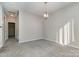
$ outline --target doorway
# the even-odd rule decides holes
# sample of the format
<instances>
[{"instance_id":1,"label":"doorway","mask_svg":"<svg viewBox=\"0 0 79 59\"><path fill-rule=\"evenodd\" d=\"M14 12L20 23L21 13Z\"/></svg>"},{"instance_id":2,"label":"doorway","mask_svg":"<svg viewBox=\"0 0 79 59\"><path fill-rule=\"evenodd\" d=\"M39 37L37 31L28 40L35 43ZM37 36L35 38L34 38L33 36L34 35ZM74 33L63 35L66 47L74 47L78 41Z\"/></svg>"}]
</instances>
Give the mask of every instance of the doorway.
<instances>
[{"instance_id":1,"label":"doorway","mask_svg":"<svg viewBox=\"0 0 79 59\"><path fill-rule=\"evenodd\" d=\"M11 22L8 22L8 38L15 38L15 23Z\"/></svg>"}]
</instances>

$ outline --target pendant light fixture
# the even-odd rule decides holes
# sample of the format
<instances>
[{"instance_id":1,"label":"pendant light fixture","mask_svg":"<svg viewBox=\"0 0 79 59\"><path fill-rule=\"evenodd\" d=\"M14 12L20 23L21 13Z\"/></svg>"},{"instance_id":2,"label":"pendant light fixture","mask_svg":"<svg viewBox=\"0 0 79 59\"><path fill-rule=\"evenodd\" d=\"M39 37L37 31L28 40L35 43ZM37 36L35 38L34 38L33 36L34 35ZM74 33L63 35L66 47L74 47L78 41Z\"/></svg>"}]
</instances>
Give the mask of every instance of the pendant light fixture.
<instances>
[{"instance_id":1,"label":"pendant light fixture","mask_svg":"<svg viewBox=\"0 0 79 59\"><path fill-rule=\"evenodd\" d=\"M43 15L43 17L47 19L48 17L47 6L47 2L44 2L45 6L45 11Z\"/></svg>"}]
</instances>

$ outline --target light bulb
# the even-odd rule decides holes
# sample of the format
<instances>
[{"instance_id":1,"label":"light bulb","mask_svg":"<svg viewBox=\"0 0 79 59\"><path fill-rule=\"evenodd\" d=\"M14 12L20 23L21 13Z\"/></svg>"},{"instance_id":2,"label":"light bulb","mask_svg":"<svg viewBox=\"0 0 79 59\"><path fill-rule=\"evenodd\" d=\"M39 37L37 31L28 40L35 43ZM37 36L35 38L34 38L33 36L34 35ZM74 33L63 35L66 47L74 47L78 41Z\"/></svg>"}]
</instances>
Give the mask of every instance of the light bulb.
<instances>
[{"instance_id":1,"label":"light bulb","mask_svg":"<svg viewBox=\"0 0 79 59\"><path fill-rule=\"evenodd\" d=\"M44 13L44 17L47 18L48 18L48 13Z\"/></svg>"}]
</instances>

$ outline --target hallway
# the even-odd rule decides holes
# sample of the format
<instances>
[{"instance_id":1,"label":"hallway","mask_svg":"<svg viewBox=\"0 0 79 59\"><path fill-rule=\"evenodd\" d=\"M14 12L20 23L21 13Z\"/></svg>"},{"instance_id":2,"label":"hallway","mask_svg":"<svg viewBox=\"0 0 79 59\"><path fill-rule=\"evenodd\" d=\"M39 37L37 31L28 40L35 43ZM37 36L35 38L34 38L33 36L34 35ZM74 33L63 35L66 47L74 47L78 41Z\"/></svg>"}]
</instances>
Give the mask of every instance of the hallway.
<instances>
[{"instance_id":1,"label":"hallway","mask_svg":"<svg viewBox=\"0 0 79 59\"><path fill-rule=\"evenodd\" d=\"M5 47L4 45L3 49L0 50L0 56L5 57L52 57L52 56L56 57L56 56L58 57L63 56L61 57L69 56L73 56L71 57L78 56L79 56L79 49L74 48L66 46L63 47L53 42L45 40L37 40L24 43L20 43L20 44L14 39L10 39L5 43Z\"/></svg>"}]
</instances>

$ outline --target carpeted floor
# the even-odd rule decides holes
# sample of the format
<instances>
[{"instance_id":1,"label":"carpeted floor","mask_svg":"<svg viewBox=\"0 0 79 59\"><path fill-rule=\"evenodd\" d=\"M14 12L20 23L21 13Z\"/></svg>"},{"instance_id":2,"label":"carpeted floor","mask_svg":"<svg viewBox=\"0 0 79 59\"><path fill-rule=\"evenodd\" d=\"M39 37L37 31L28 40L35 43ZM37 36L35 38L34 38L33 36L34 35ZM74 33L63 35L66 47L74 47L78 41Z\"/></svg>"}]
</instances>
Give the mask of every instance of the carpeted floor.
<instances>
[{"instance_id":1,"label":"carpeted floor","mask_svg":"<svg viewBox=\"0 0 79 59\"><path fill-rule=\"evenodd\" d=\"M15 39L10 39L5 43L4 47L0 50L0 56L3 57L72 57L79 56L79 49L74 48L72 47L64 46L64 47L59 45L55 43L50 41L44 40L41 39L41 40L32 41L24 43L19 44Z\"/></svg>"}]
</instances>

